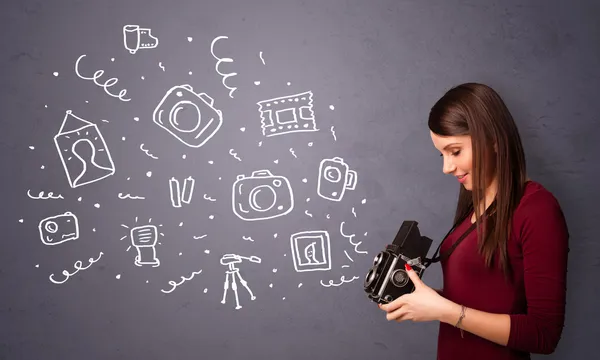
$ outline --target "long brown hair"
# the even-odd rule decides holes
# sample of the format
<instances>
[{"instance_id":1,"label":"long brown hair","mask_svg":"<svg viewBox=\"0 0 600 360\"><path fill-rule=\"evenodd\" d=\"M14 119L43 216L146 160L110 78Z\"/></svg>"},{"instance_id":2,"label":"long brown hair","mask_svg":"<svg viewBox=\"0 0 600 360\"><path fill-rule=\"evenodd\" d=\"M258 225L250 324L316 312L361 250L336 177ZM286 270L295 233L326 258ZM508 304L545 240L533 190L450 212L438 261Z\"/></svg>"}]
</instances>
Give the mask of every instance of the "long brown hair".
<instances>
[{"instance_id":1,"label":"long brown hair","mask_svg":"<svg viewBox=\"0 0 600 360\"><path fill-rule=\"evenodd\" d=\"M434 133L441 136L456 136L467 135L471 137L473 160L471 173L474 187L469 192L461 184L453 226L463 221L471 212L475 212L479 252L483 255L486 266L491 267L496 256L499 264L505 274L509 274L510 266L508 262L506 245L509 238L513 213L523 194L527 178L525 156L518 129L510 112L499 94L489 86L477 83L465 83L449 89L435 104L430 111L428 123L429 129ZM494 175L497 180L497 192L493 204L484 204L484 210L490 205L494 205L494 213L482 221L480 204L485 200L485 191Z\"/></svg>"}]
</instances>

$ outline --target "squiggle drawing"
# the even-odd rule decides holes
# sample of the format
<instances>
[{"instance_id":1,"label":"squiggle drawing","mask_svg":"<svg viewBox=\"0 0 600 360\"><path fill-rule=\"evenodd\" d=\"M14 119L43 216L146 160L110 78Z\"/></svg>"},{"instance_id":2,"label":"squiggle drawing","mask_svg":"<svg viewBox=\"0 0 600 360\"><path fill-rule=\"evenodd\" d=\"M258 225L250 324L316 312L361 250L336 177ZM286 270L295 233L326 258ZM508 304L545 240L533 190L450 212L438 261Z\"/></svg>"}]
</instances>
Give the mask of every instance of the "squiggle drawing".
<instances>
[{"instance_id":1,"label":"squiggle drawing","mask_svg":"<svg viewBox=\"0 0 600 360\"><path fill-rule=\"evenodd\" d=\"M351 211L355 218L357 217L357 215L355 211L355 209L356 208L352 207Z\"/></svg>"},{"instance_id":2,"label":"squiggle drawing","mask_svg":"<svg viewBox=\"0 0 600 360\"><path fill-rule=\"evenodd\" d=\"M57 281L53 279L54 275L54 273L49 276L50 281L56 284L61 284L67 281L70 277L74 275L81 270L85 270L89 268L91 265L99 260L103 254L101 251L97 259L90 258L88 259L89 265L85 267L82 267L82 261L76 261L73 266L76 270L75 272L71 273L70 273L66 270L62 270L62 275L65 276L65 280L61 281Z\"/></svg>"},{"instance_id":3,"label":"squiggle drawing","mask_svg":"<svg viewBox=\"0 0 600 360\"><path fill-rule=\"evenodd\" d=\"M347 258L352 262L353 262L355 261L351 258L346 250L344 250L344 252Z\"/></svg>"},{"instance_id":4,"label":"squiggle drawing","mask_svg":"<svg viewBox=\"0 0 600 360\"><path fill-rule=\"evenodd\" d=\"M206 200L213 202L217 200L210 197L206 194L204 194L203 198Z\"/></svg>"},{"instance_id":5,"label":"squiggle drawing","mask_svg":"<svg viewBox=\"0 0 600 360\"><path fill-rule=\"evenodd\" d=\"M203 234L205 235L197 236L193 236L193 239L201 239L207 236L207 234Z\"/></svg>"},{"instance_id":6,"label":"squiggle drawing","mask_svg":"<svg viewBox=\"0 0 600 360\"><path fill-rule=\"evenodd\" d=\"M190 276L186 278L187 277L181 276L181 278L182 280L178 283L172 280L167 283L172 286L172 289L167 291L163 289L161 289L161 292L166 293L170 293L174 291L176 287L177 287L186 281L193 279L195 275L199 274L203 271L202 270L198 270L200 271L192 272Z\"/></svg>"},{"instance_id":7,"label":"squiggle drawing","mask_svg":"<svg viewBox=\"0 0 600 360\"><path fill-rule=\"evenodd\" d=\"M127 92L126 88L121 90L118 95L113 94L108 91L108 88L112 87L118 82L118 78L111 78L105 81L103 85L96 80L104 74L104 70L98 70L94 73L92 77L86 77L82 76L79 72L79 63L82 58L86 56L85 54L80 56L77 60L75 64L75 71L78 77L85 80L90 80L94 82L97 86L102 87L107 94L113 97L115 97L125 102L132 100L124 97Z\"/></svg>"},{"instance_id":8,"label":"squiggle drawing","mask_svg":"<svg viewBox=\"0 0 600 360\"><path fill-rule=\"evenodd\" d=\"M259 53L259 56L264 66L265 65L266 65L265 61L263 57L263 53L261 50Z\"/></svg>"},{"instance_id":9,"label":"squiggle drawing","mask_svg":"<svg viewBox=\"0 0 600 360\"><path fill-rule=\"evenodd\" d=\"M329 284L324 284L322 279L320 282L323 287L329 287L333 286L336 287L340 286L344 283L348 283L353 281L357 279L359 279L359 277L354 276L350 279L348 280L347 281L343 275L342 275L340 279L340 283L334 283L333 280L329 280Z\"/></svg>"},{"instance_id":10,"label":"squiggle drawing","mask_svg":"<svg viewBox=\"0 0 600 360\"><path fill-rule=\"evenodd\" d=\"M310 217L314 217L313 216L312 214L307 211L309 210L305 210L305 214Z\"/></svg>"},{"instance_id":11,"label":"squiggle drawing","mask_svg":"<svg viewBox=\"0 0 600 360\"><path fill-rule=\"evenodd\" d=\"M162 69L163 73L165 70L165 68L163 64L161 63L163 62L159 62L158 66Z\"/></svg>"},{"instance_id":12,"label":"squiggle drawing","mask_svg":"<svg viewBox=\"0 0 600 360\"><path fill-rule=\"evenodd\" d=\"M296 158L297 158L297 157L293 149L294 148L290 148L289 150L292 155Z\"/></svg>"},{"instance_id":13,"label":"squiggle drawing","mask_svg":"<svg viewBox=\"0 0 600 360\"><path fill-rule=\"evenodd\" d=\"M242 161L241 158L240 159L238 155L235 151L234 153L234 149L230 149L229 152L229 154L233 156L233 157L239 161Z\"/></svg>"},{"instance_id":14,"label":"squiggle drawing","mask_svg":"<svg viewBox=\"0 0 600 360\"><path fill-rule=\"evenodd\" d=\"M336 134L334 130L334 126L331 126L330 130L333 136L335 142L336 140L337 142L337 139Z\"/></svg>"},{"instance_id":15,"label":"squiggle drawing","mask_svg":"<svg viewBox=\"0 0 600 360\"><path fill-rule=\"evenodd\" d=\"M144 144L142 144L144 143L140 144L140 150L141 150L148 156L154 159L158 159L159 158L153 155L154 154L149 153L149 150L143 148Z\"/></svg>"},{"instance_id":16,"label":"squiggle drawing","mask_svg":"<svg viewBox=\"0 0 600 360\"><path fill-rule=\"evenodd\" d=\"M141 200L145 199L145 197L137 196L132 196L131 194L127 194L119 193L118 196L119 199L130 199L134 200L143 199Z\"/></svg>"},{"instance_id":17,"label":"squiggle drawing","mask_svg":"<svg viewBox=\"0 0 600 360\"><path fill-rule=\"evenodd\" d=\"M44 196L44 191L40 191L37 197L30 194L30 190L28 190L27 193L28 197L32 199L40 200L53 199L64 199L62 195L61 196L60 194L55 196L54 197L53 192L48 192L46 196Z\"/></svg>"},{"instance_id":18,"label":"squiggle drawing","mask_svg":"<svg viewBox=\"0 0 600 360\"><path fill-rule=\"evenodd\" d=\"M242 235L242 239L248 241L252 241L253 243L254 239L252 239L252 238L248 236L249 237L243 236Z\"/></svg>"},{"instance_id":19,"label":"squiggle drawing","mask_svg":"<svg viewBox=\"0 0 600 360\"><path fill-rule=\"evenodd\" d=\"M233 63L233 59L229 58L220 58L215 55L214 50L214 45L218 40L223 39L228 39L228 36L217 36L211 43L211 55L218 61L215 65L215 69L218 74L222 76L222 84L228 89L230 89L229 96L233 98L232 94L238 87L232 87L228 86L225 82L227 78L238 74L234 72L226 74L222 73L219 69L219 65L223 62L229 63Z\"/></svg>"},{"instance_id":20,"label":"squiggle drawing","mask_svg":"<svg viewBox=\"0 0 600 360\"><path fill-rule=\"evenodd\" d=\"M341 222L340 227L340 232L342 236L349 239L350 244L354 246L354 250L356 253L363 254L368 254L368 252L366 251L360 251L359 252L358 247L362 242L362 241L355 243L352 241L353 237L357 234L345 235L343 231L343 226L345 222Z\"/></svg>"}]
</instances>

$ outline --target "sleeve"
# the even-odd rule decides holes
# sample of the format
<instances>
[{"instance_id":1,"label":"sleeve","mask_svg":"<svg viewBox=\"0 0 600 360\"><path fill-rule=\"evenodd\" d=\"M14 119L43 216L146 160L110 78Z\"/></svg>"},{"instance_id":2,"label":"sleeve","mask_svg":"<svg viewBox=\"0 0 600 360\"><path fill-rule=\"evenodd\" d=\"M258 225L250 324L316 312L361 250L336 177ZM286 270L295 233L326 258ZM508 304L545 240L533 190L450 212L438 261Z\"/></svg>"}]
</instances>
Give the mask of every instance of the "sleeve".
<instances>
[{"instance_id":1,"label":"sleeve","mask_svg":"<svg viewBox=\"0 0 600 360\"><path fill-rule=\"evenodd\" d=\"M569 236L565 218L558 202L550 192L544 191L539 191L530 195L520 210L520 224L515 229L519 234L523 255L524 285L527 304L527 314L510 314L510 333L507 346L519 350L540 354L549 354L553 353L561 337L565 316L566 290L566 282Z\"/></svg>"}]
</instances>

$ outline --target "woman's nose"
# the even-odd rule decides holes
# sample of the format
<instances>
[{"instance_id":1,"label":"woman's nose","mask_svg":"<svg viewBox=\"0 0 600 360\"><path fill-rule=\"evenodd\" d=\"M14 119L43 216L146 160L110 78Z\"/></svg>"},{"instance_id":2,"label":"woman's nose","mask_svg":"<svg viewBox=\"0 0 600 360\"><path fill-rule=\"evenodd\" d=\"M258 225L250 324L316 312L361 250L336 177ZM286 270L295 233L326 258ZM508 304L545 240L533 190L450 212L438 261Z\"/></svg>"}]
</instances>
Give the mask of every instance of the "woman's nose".
<instances>
[{"instance_id":1,"label":"woman's nose","mask_svg":"<svg viewBox=\"0 0 600 360\"><path fill-rule=\"evenodd\" d=\"M444 157L443 164L443 172L446 174L450 174L455 171L455 166L451 160L450 158Z\"/></svg>"}]
</instances>

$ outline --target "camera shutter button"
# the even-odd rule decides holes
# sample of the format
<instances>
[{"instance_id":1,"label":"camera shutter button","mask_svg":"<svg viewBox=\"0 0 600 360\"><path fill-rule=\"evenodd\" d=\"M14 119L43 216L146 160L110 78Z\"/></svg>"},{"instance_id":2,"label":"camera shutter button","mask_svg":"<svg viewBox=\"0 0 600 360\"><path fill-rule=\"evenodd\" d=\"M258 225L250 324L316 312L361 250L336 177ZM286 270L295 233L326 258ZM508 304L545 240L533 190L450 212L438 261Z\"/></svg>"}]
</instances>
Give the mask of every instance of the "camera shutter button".
<instances>
[{"instance_id":1,"label":"camera shutter button","mask_svg":"<svg viewBox=\"0 0 600 360\"><path fill-rule=\"evenodd\" d=\"M273 181L273 185L276 187L280 187L282 185L282 181L279 179L274 179Z\"/></svg>"}]
</instances>

